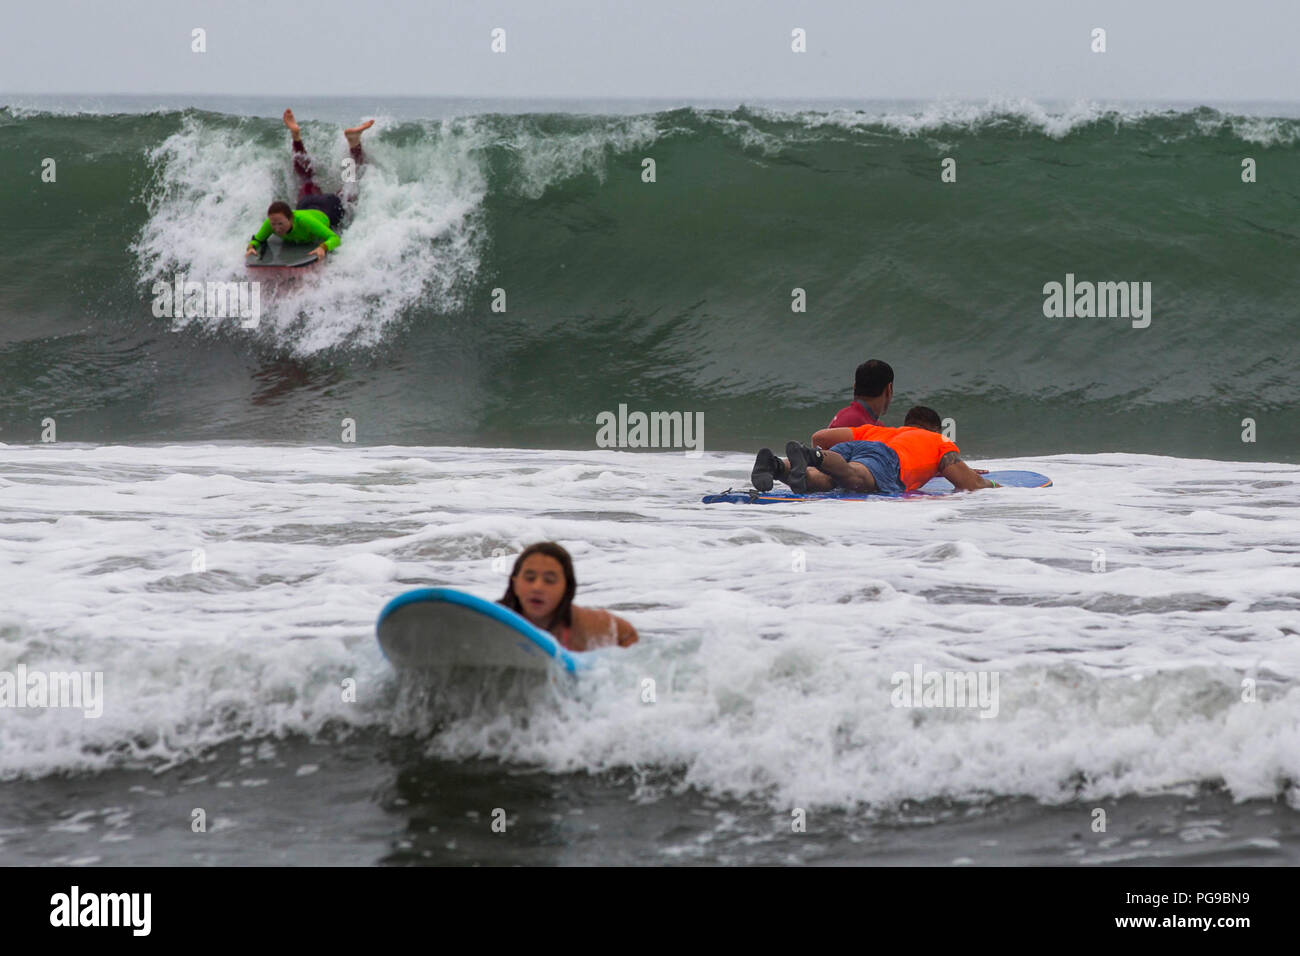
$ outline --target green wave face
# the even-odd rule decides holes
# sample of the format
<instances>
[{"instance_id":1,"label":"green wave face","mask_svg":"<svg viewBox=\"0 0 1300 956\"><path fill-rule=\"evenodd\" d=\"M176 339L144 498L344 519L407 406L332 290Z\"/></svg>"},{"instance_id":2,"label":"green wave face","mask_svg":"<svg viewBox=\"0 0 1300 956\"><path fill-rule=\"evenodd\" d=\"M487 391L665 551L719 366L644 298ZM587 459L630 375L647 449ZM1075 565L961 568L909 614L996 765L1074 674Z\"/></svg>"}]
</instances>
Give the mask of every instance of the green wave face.
<instances>
[{"instance_id":1,"label":"green wave face","mask_svg":"<svg viewBox=\"0 0 1300 956\"><path fill-rule=\"evenodd\" d=\"M935 108L915 114L680 110L635 116L488 114L441 121L381 123L370 140L357 217L316 285L270 295L258 330L153 315L154 281L243 279L240 250L273 198L293 198L286 139L278 122L195 110L134 115L62 115L0 110L0 441L37 441L42 417L55 415L65 440L333 440L342 411L361 422L359 441L594 447L599 413L619 408L704 413L708 448L743 448L806 436L849 400L854 366L872 356L890 361L898 375L889 425L919 401L954 419L965 451L990 456L1113 450L1248 460L1300 459L1297 183L1300 179L1300 122L1209 111L1046 114L1030 108ZM1074 288L1070 313L1091 284L1115 283L1138 295L1124 315L1048 315L1051 283ZM330 189L344 149L334 127L307 124L305 137ZM57 160L57 182L42 182L44 158ZM1255 422L1256 442L1242 442L1245 419Z\"/></svg>"}]
</instances>

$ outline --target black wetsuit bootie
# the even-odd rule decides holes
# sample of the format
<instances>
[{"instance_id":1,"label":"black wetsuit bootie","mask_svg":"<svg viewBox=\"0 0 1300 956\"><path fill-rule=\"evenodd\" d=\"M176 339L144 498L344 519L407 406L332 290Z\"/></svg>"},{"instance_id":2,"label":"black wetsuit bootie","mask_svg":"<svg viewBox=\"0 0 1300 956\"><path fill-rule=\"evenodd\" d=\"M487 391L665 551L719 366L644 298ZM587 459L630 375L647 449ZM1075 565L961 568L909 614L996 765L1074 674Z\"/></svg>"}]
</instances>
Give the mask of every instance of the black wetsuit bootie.
<instances>
[{"instance_id":1,"label":"black wetsuit bootie","mask_svg":"<svg viewBox=\"0 0 1300 956\"><path fill-rule=\"evenodd\" d=\"M772 489L774 479L785 480L785 464L769 448L763 448L758 452L751 476L751 481L755 489L761 492L766 492Z\"/></svg>"},{"instance_id":2,"label":"black wetsuit bootie","mask_svg":"<svg viewBox=\"0 0 1300 956\"><path fill-rule=\"evenodd\" d=\"M820 468L822 461L821 450L804 446L798 442L792 441L786 445L786 452L790 463L788 483L793 491L802 494L807 494L806 475L807 467L815 467Z\"/></svg>"}]
</instances>

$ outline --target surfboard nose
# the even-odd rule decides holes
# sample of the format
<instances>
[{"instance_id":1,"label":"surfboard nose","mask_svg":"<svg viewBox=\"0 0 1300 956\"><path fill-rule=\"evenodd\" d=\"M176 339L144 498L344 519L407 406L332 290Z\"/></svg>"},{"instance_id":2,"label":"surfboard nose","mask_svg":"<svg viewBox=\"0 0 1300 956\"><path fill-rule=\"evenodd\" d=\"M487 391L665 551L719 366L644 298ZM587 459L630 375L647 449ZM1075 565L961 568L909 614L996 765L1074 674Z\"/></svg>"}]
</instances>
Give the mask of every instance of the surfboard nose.
<instances>
[{"instance_id":1,"label":"surfboard nose","mask_svg":"<svg viewBox=\"0 0 1300 956\"><path fill-rule=\"evenodd\" d=\"M409 591L391 600L380 613L376 626L378 640L385 655L398 670L439 671L459 667L547 671L557 667L574 674L590 665L579 656L567 650L552 636L503 606L455 589L427 588Z\"/></svg>"}]
</instances>

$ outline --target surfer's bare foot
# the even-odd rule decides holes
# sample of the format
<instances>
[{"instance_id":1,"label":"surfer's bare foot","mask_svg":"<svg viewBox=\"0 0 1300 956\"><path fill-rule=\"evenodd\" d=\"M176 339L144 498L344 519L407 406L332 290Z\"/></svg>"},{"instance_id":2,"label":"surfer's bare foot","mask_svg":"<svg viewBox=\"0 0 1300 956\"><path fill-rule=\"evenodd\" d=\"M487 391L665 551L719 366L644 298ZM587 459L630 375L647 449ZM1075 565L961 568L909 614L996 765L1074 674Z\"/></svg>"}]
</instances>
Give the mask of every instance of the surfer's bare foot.
<instances>
[{"instance_id":1,"label":"surfer's bare foot","mask_svg":"<svg viewBox=\"0 0 1300 956\"><path fill-rule=\"evenodd\" d=\"M350 147L354 147L360 145L361 134L372 126L376 122L372 119L356 126L344 130L345 137Z\"/></svg>"},{"instance_id":2,"label":"surfer's bare foot","mask_svg":"<svg viewBox=\"0 0 1300 956\"><path fill-rule=\"evenodd\" d=\"M287 108L284 112L283 117L284 125L289 129L294 140L300 140L300 128L296 121L292 110Z\"/></svg>"}]
</instances>

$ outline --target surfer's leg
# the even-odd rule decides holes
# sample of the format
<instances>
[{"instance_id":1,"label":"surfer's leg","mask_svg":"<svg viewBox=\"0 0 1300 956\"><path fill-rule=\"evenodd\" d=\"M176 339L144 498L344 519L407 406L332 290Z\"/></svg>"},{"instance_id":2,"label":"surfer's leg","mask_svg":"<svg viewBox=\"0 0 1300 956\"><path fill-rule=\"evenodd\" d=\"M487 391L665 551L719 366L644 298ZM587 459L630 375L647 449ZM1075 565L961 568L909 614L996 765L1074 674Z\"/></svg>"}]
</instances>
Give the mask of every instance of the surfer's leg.
<instances>
[{"instance_id":1,"label":"surfer's leg","mask_svg":"<svg viewBox=\"0 0 1300 956\"><path fill-rule=\"evenodd\" d=\"M364 159L360 145L350 146L352 165L350 171L345 170L343 184L337 194L344 206L346 212L350 212L358 197L359 189L358 184Z\"/></svg>"},{"instance_id":2,"label":"surfer's leg","mask_svg":"<svg viewBox=\"0 0 1300 956\"><path fill-rule=\"evenodd\" d=\"M813 488L815 476L824 479L834 485L849 491L861 493L871 493L877 491L877 484L871 472L861 463L848 461L840 454L829 450L823 450L821 467L808 467L807 472L807 479L810 490Z\"/></svg>"},{"instance_id":3,"label":"surfer's leg","mask_svg":"<svg viewBox=\"0 0 1300 956\"><path fill-rule=\"evenodd\" d=\"M361 134L372 126L376 122L372 119L364 122L354 127L348 128L343 131L350 148L352 149L354 157L360 157L360 146Z\"/></svg>"},{"instance_id":4,"label":"surfer's leg","mask_svg":"<svg viewBox=\"0 0 1300 956\"><path fill-rule=\"evenodd\" d=\"M284 123L291 133L292 139L292 150L294 171L299 183L298 200L310 195L318 194L321 190L313 183L313 171L310 159L301 140L300 129L291 109L286 109L283 115Z\"/></svg>"},{"instance_id":5,"label":"surfer's leg","mask_svg":"<svg viewBox=\"0 0 1300 956\"><path fill-rule=\"evenodd\" d=\"M369 120L357 126L345 129L344 134L349 146L352 163L352 182L347 181L346 176L343 187L339 192L340 197L349 207L357 200L360 169L364 162L364 156L361 145L361 134L373 125L374 120Z\"/></svg>"},{"instance_id":6,"label":"surfer's leg","mask_svg":"<svg viewBox=\"0 0 1300 956\"><path fill-rule=\"evenodd\" d=\"M829 476L812 467L808 467L801 473L786 459L776 459L784 469L783 475L776 479L786 484L795 492L801 494L812 492L828 491L834 489L834 483ZM770 484L768 488L760 487L756 481L753 486L760 491L770 490Z\"/></svg>"},{"instance_id":7,"label":"surfer's leg","mask_svg":"<svg viewBox=\"0 0 1300 956\"><path fill-rule=\"evenodd\" d=\"M797 493L802 493L831 490L835 484L831 477L822 466L825 453L792 440L785 445L788 458L787 477L782 479Z\"/></svg>"},{"instance_id":8,"label":"surfer's leg","mask_svg":"<svg viewBox=\"0 0 1300 956\"><path fill-rule=\"evenodd\" d=\"M863 440L840 442L823 453L823 462L818 466L833 477L838 485L852 491L869 494L900 495L907 490L900 477L900 465L896 452L885 443Z\"/></svg>"},{"instance_id":9,"label":"surfer's leg","mask_svg":"<svg viewBox=\"0 0 1300 956\"><path fill-rule=\"evenodd\" d=\"M311 161L300 139L294 139L293 144L294 170L299 182L299 199L320 193L320 190L313 181L313 171Z\"/></svg>"},{"instance_id":10,"label":"surfer's leg","mask_svg":"<svg viewBox=\"0 0 1300 956\"><path fill-rule=\"evenodd\" d=\"M805 472L804 485L806 492L823 492L833 490L836 486L835 481L827 474L814 467L809 466Z\"/></svg>"}]
</instances>

